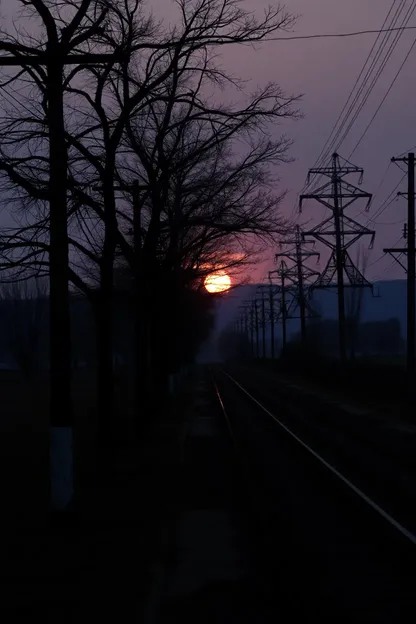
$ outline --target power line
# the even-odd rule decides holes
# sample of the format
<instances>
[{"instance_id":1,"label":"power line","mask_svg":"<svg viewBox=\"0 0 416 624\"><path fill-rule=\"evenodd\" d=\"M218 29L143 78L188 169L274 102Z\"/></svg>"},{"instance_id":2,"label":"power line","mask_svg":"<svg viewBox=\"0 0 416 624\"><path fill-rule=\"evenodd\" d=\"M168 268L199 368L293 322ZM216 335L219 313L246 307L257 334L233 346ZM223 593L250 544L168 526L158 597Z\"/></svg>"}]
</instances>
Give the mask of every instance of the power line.
<instances>
[{"instance_id":1,"label":"power line","mask_svg":"<svg viewBox=\"0 0 416 624\"><path fill-rule=\"evenodd\" d=\"M382 226L386 225L390 226L391 225L398 225L404 223L405 219L405 218L402 219L398 221L390 222L378 222L380 221L375 222L377 226L378 225L382 225Z\"/></svg>"},{"instance_id":2,"label":"power line","mask_svg":"<svg viewBox=\"0 0 416 624\"><path fill-rule=\"evenodd\" d=\"M396 262L394 259L389 266L384 269L382 273L373 278L373 282L379 281L388 273L389 273L392 268L396 263Z\"/></svg>"},{"instance_id":3,"label":"power line","mask_svg":"<svg viewBox=\"0 0 416 624\"><path fill-rule=\"evenodd\" d=\"M357 78L353 86L341 112L333 127L327 141L322 150L318 159L325 160L332 149L346 124L366 85L372 72L378 61L392 33L383 35L385 36L380 38L381 32L377 37L372 46ZM406 1L407 0L401 0L401 3L394 14L390 23L393 27L395 26ZM397 0L393 0L392 4L387 14L382 27L387 24ZM375 55L372 54L376 49L379 39L383 39L382 40ZM363 75L364 77L361 84L353 97L355 91ZM371 62L366 72L366 67L371 60ZM337 131L338 124L341 123ZM343 117L345 110L346 112L344 118Z\"/></svg>"},{"instance_id":4,"label":"power line","mask_svg":"<svg viewBox=\"0 0 416 624\"><path fill-rule=\"evenodd\" d=\"M357 149L366 135L368 131L386 100L403 69L413 50L416 45L416 37L412 45L394 78L382 100L369 122L366 127L359 140L350 154L349 157L351 157Z\"/></svg>"},{"instance_id":5,"label":"power line","mask_svg":"<svg viewBox=\"0 0 416 624\"><path fill-rule=\"evenodd\" d=\"M378 262L384 258L386 258L386 254L383 252L378 258L369 264L367 268L369 268L373 266L378 263ZM402 237L400 237L393 246L396 246L400 241Z\"/></svg>"},{"instance_id":6,"label":"power line","mask_svg":"<svg viewBox=\"0 0 416 624\"><path fill-rule=\"evenodd\" d=\"M377 197L379 192L381 189L387 177L389 171L392 165L391 159L388 164L386 169L383 174L380 182L376 189L375 193L374 191L372 202L374 202L375 197Z\"/></svg>"},{"instance_id":7,"label":"power line","mask_svg":"<svg viewBox=\"0 0 416 624\"><path fill-rule=\"evenodd\" d=\"M397 197L391 197L391 193L389 197L382 204L374 215L368 219L367 223L376 223L376 219L382 215L392 204L393 202L397 201ZM397 186L394 190L396 190Z\"/></svg>"},{"instance_id":8,"label":"power line","mask_svg":"<svg viewBox=\"0 0 416 624\"><path fill-rule=\"evenodd\" d=\"M360 35L375 34L389 33L397 31L406 30L415 30L416 26L407 26L405 27L401 27L383 28L375 30L367 30L357 31L342 33L328 33L307 35L303 35L284 37L280 37L263 39L262 41L285 41L306 40L311 39L334 38L342 38L360 36Z\"/></svg>"},{"instance_id":9,"label":"power line","mask_svg":"<svg viewBox=\"0 0 416 624\"><path fill-rule=\"evenodd\" d=\"M336 153L347 136L368 100L405 30L413 29L408 24L416 9L416 3L412 2L403 16L407 0L401 0L397 7L398 0L393 1L380 29L375 31L378 35L364 63L344 106L333 127L328 138L317 159L313 168L319 163L323 163L326 159L352 114L354 114L348 125L335 150ZM416 38L413 44L383 99L351 154L350 158L365 136L396 82L416 42ZM309 187L318 188L321 175L317 178L305 183L298 197ZM381 188L390 167L390 162L377 191ZM380 59L382 60L369 84L370 79ZM383 202L382 209L377 213L378 217L387 207ZM291 213L292 219L296 208L296 202ZM400 26L395 26L400 18L402 20ZM396 34L391 42L392 32ZM383 54L387 47L390 41L390 44L385 54ZM353 112L358 103L357 109ZM384 27L389 23L389 27Z\"/></svg>"},{"instance_id":10,"label":"power line","mask_svg":"<svg viewBox=\"0 0 416 624\"><path fill-rule=\"evenodd\" d=\"M374 224L378 223L376 220L376 218L380 216L396 201L397 201L397 198L393 197L383 208L384 209L379 210L373 218L369 219L368 223L372 223Z\"/></svg>"},{"instance_id":11,"label":"power line","mask_svg":"<svg viewBox=\"0 0 416 624\"><path fill-rule=\"evenodd\" d=\"M369 217L364 226L366 226L370 223L375 223L377 218L381 216L393 202L396 198L395 193L400 186L407 174L405 173L401 178L397 184L393 189L388 196L381 205L373 216L374 217ZM361 211L356 218L362 215L366 211ZM381 183L379 187L381 187Z\"/></svg>"},{"instance_id":12,"label":"power line","mask_svg":"<svg viewBox=\"0 0 416 624\"><path fill-rule=\"evenodd\" d=\"M386 256L385 255L384 253L381 255L374 261L367 266L367 268L369 268L373 266L377 263Z\"/></svg>"},{"instance_id":13,"label":"power line","mask_svg":"<svg viewBox=\"0 0 416 624\"><path fill-rule=\"evenodd\" d=\"M388 63L403 34L403 29L394 36L394 37L372 80L356 110L336 148L338 151L348 135L352 127L361 113ZM385 36L378 53L376 59L374 59L361 87L359 92L356 96L354 105L350 107L349 113L351 113L360 96L366 87L372 73L390 40L390 35ZM413 1L401 23L402 28L407 25L416 9L416 3ZM402 6L398 9L400 13L395 19L397 20L403 8L403 1ZM338 132L338 137L341 132ZM349 157L351 157L352 152Z\"/></svg>"},{"instance_id":14,"label":"power line","mask_svg":"<svg viewBox=\"0 0 416 624\"><path fill-rule=\"evenodd\" d=\"M401 157L405 155L410 152L414 151L416 149L416 145L413 145L413 146L406 150L398 156ZM398 164L396 163L395 163L396 165Z\"/></svg>"},{"instance_id":15,"label":"power line","mask_svg":"<svg viewBox=\"0 0 416 624\"><path fill-rule=\"evenodd\" d=\"M339 145L345 138L362 109L391 55L404 29L406 29L409 20L415 9L413 2L402 21L400 27L396 27L396 23L400 17L405 5L406 0L402 0L392 17L397 0L393 0L389 10L384 20L382 27L378 32L378 35L369 53L353 86L341 112L332 129L327 140L320 153L314 165L314 167L325 162L353 111L360 97L369 81L370 77L391 37L391 33L395 31L398 33L394 38L393 42L383 59L370 86L365 95L363 100L360 104L353 120L350 124ZM388 22L390 23L390 28L383 28ZM384 32L390 33L382 37L379 35ZM355 90L359 84L362 77L363 79L357 91ZM319 178L314 183L319 184ZM378 44L378 48L375 54L374 53ZM302 193L306 187L304 187L301 192Z\"/></svg>"}]
</instances>

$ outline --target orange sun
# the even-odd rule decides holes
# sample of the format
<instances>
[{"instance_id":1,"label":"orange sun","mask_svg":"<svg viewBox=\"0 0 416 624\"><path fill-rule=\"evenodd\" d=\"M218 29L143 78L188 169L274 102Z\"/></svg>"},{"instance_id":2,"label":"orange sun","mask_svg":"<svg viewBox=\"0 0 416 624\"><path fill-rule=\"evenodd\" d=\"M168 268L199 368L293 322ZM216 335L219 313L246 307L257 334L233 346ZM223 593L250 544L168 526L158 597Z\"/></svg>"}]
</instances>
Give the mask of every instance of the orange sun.
<instances>
[{"instance_id":1,"label":"orange sun","mask_svg":"<svg viewBox=\"0 0 416 624\"><path fill-rule=\"evenodd\" d=\"M223 271L219 271L211 274L206 277L204 283L206 290L210 293L219 293L224 292L230 289L231 284L231 280L229 275Z\"/></svg>"}]
</instances>

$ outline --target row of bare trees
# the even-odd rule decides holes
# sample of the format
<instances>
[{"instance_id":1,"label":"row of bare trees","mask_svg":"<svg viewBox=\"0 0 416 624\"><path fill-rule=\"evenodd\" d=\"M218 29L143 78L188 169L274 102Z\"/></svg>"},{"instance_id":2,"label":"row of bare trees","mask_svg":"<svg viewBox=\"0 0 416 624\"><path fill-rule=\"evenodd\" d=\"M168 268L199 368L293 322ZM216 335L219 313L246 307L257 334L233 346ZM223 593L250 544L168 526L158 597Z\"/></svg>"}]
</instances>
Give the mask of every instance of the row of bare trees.
<instances>
[{"instance_id":1,"label":"row of bare trees","mask_svg":"<svg viewBox=\"0 0 416 624\"><path fill-rule=\"evenodd\" d=\"M248 85L222 66L217 51L232 45L253 45L293 25L294 19L281 5L272 6L257 17L239 0L175 0L176 18L170 25L156 19L142 0L90 0L74 1L19 0L20 11L13 23L22 25L0 33L0 49L12 62L0 61L4 66L0 92L3 113L0 120L0 180L2 201L14 223L2 229L0 243L1 281L25 280L44 275L49 277L50 321L51 420L66 427L72 423L70 392L71 335L68 293L74 288L91 302L95 320L97 352L97 402L102 444L108 437L114 404L113 335L115 289L125 289L134 307L137 407L152 385L154 391L166 383L166 344L172 345L172 335L183 336L184 305L197 310L204 277L215 269L237 270L253 261L265 243L281 235L287 227L278 210L284 194L278 191L277 165L288 160L289 139L275 131L282 119L296 118L295 97L286 95L277 84L268 83L248 93ZM25 27L27 20L38 25L34 32Z\"/></svg>"}]
</instances>

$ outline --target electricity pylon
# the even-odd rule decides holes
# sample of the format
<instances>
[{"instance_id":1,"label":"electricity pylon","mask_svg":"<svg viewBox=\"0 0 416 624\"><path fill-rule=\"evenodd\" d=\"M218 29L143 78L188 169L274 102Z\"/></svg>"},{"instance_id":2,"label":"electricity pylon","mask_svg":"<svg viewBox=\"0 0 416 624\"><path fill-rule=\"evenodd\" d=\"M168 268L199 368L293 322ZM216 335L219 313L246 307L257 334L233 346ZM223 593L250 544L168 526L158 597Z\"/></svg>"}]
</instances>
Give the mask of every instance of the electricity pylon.
<instances>
[{"instance_id":1,"label":"electricity pylon","mask_svg":"<svg viewBox=\"0 0 416 624\"><path fill-rule=\"evenodd\" d=\"M293 262L293 267L287 271L287 277L295 287L295 299L300 310L301 338L303 344L306 340L306 315L307 311L312 312L307 300L310 286L309 281L312 277L318 276L319 272L313 270L304 263L311 258L315 257L319 260L320 254L317 252L309 251L305 248L307 244L312 244L316 241L303 241L302 234L299 224L296 227L294 240L285 241L283 244L293 246L290 250L275 254L275 259L285 258Z\"/></svg>"},{"instance_id":2,"label":"electricity pylon","mask_svg":"<svg viewBox=\"0 0 416 624\"><path fill-rule=\"evenodd\" d=\"M269 308L270 330L271 359L275 359L275 323L278 319L278 315L276 315L275 297L278 293L278 289L273 284L272 278L271 276L272 272L269 272L268 275L269 285L268 283L269 301Z\"/></svg>"},{"instance_id":3,"label":"electricity pylon","mask_svg":"<svg viewBox=\"0 0 416 624\"><path fill-rule=\"evenodd\" d=\"M257 287L257 292L260 292L260 297L256 297L256 302L260 303L261 309L261 314L260 325L262 332L262 356L264 360L266 357L266 304L263 287L262 285Z\"/></svg>"},{"instance_id":4,"label":"electricity pylon","mask_svg":"<svg viewBox=\"0 0 416 624\"><path fill-rule=\"evenodd\" d=\"M269 284L262 284L258 286L257 291L260 292L261 296L260 300L261 304L262 315L261 319L263 352L263 357L267 357L266 350L266 327L269 322L270 326L270 355L271 359L275 359L275 323L278 318L275 313L276 307L275 302L275 298L278 293L278 288L272 283L269 272Z\"/></svg>"},{"instance_id":5,"label":"electricity pylon","mask_svg":"<svg viewBox=\"0 0 416 624\"><path fill-rule=\"evenodd\" d=\"M254 331L255 327L254 320L254 312L253 305L251 300L246 300L240 307L244 312L244 324L247 337L250 344L251 355L254 359L255 354L254 339Z\"/></svg>"},{"instance_id":6,"label":"electricity pylon","mask_svg":"<svg viewBox=\"0 0 416 624\"><path fill-rule=\"evenodd\" d=\"M367 200L366 210L368 210L372 198L372 194L365 192L344 179L348 175L359 174L359 185L362 181L363 170L340 158L339 154L332 154L331 166L311 169L308 174L308 182L313 174L326 177L330 180L318 188L313 193L300 195L300 211L305 200L314 199L332 211L332 215L310 230L302 234L303 238L311 236L331 249L331 255L324 270L313 285L312 289L336 287L338 291L339 348L341 362L346 360L346 330L345 297L344 290L345 286L373 288L371 284L354 264L348 252L349 248L362 237L367 235L371 237L370 249L374 243L375 232L363 226L353 219L345 215L345 210L358 200L363 199ZM344 275L348 279L345 284Z\"/></svg>"},{"instance_id":7,"label":"electricity pylon","mask_svg":"<svg viewBox=\"0 0 416 624\"><path fill-rule=\"evenodd\" d=\"M241 307L246 309L246 313L249 312L250 339L253 357L259 358L260 353L259 336L259 330L260 322L259 318L258 301L256 298L244 301Z\"/></svg>"},{"instance_id":8,"label":"electricity pylon","mask_svg":"<svg viewBox=\"0 0 416 624\"><path fill-rule=\"evenodd\" d=\"M278 269L274 271L269 271L269 280L272 280L271 276L275 274L280 278L280 283L278 286L280 296L278 313L277 316L277 320L282 320L282 339L283 349L287 343L287 320L291 317L289 313L290 306L287 305L289 294L288 277L289 279L289 270L286 262L282 260Z\"/></svg>"}]
</instances>

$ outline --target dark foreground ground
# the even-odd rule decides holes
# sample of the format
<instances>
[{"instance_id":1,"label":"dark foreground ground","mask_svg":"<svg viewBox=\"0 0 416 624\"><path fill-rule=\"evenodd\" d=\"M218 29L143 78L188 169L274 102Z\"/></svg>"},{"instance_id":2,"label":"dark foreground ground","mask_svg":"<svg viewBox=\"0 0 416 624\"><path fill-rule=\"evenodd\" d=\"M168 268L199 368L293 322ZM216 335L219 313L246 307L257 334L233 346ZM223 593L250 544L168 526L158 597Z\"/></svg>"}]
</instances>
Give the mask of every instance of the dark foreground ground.
<instances>
[{"instance_id":1,"label":"dark foreground ground","mask_svg":"<svg viewBox=\"0 0 416 624\"><path fill-rule=\"evenodd\" d=\"M86 389L78 388L79 405L84 406L83 427L78 423L77 449L79 460L78 484L81 495L80 513L72 528L49 527L41 510L46 499L45 428L40 409L36 426L18 414L29 414L10 397L15 417L3 418L0 451L3 504L0 617L3 623L38 620L45 622L137 621L165 624L196 622L258 623L299 621L385 623L412 622L416 601L416 559L413 547L283 432L219 370L201 369L190 379L180 395L158 415L139 448L132 445L131 424L125 391L119 394L120 426L116 439L114 467L99 479L92 468L94 428ZM304 398L295 387L296 402L263 375L236 369L241 381L280 417L297 430L322 452L341 456L331 427L326 438L309 429L306 422L325 413L321 404L314 413L304 409ZM355 465L350 451L360 450L346 437L347 451L340 470ZM229 423L221 409L212 379L217 381ZM291 421L294 404L305 422ZM327 419L336 414L333 402L325 412ZM338 437L346 422L340 419ZM414 516L409 505L405 511Z\"/></svg>"},{"instance_id":2,"label":"dark foreground ground","mask_svg":"<svg viewBox=\"0 0 416 624\"><path fill-rule=\"evenodd\" d=\"M162 622L271 622L271 609L259 569L254 535L257 529L248 500L247 488L208 371L203 371L188 384L165 411L158 416L139 449L132 445L128 420L124 421L126 430L118 433L113 469L98 478L87 450L93 454L93 424L90 410L86 409L88 393L79 391L85 421L77 436L79 509L76 520L68 526L59 527L48 524L44 511L47 500L47 448L42 408L38 410L37 431L31 424L24 401L19 407L10 395L9 421L4 417L1 454L4 503L3 543L0 572L1 595L0 620L9 623L38 619L43 622L89 622L110 618L119 621ZM41 406L44 398L32 395L30 404ZM19 413L20 427L15 427Z\"/></svg>"},{"instance_id":3,"label":"dark foreground ground","mask_svg":"<svg viewBox=\"0 0 416 624\"><path fill-rule=\"evenodd\" d=\"M107 475L97 474L95 467L94 433L95 427L93 391L89 380L79 381L75 389L77 483L80 507L75 518L61 527L46 514L48 498L48 454L46 412L47 404L47 388L37 385L22 387L20 380L9 379L0 381L3 400L0 425L0 490L2 498L0 522L2 542L0 564L0 621L10 623L38 620L44 622L90 622L110 617L122 621L143 620L149 589L150 568L170 523L170 494L178 463L182 402L187 400L185 393L156 419L153 426L143 439L140 450L132 444L132 415L128 401L128 388L118 389L119 424L114 443L114 461Z\"/></svg>"}]
</instances>

